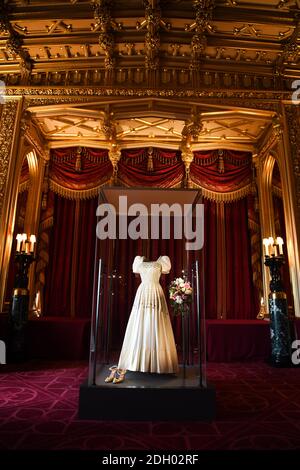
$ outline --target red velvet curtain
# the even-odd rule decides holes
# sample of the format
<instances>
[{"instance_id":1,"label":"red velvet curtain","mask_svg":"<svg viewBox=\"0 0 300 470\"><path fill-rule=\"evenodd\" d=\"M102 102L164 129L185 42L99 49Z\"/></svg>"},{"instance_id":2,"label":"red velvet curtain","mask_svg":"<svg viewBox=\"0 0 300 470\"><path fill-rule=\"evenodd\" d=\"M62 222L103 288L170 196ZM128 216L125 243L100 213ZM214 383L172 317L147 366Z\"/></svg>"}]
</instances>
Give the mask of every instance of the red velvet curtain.
<instances>
[{"instance_id":1,"label":"red velvet curtain","mask_svg":"<svg viewBox=\"0 0 300 470\"><path fill-rule=\"evenodd\" d=\"M74 201L55 195L54 214L55 223L51 236L49 252L49 264L46 274L45 315L88 317L91 316L93 289L93 274L95 253L96 231L96 216L97 198L86 200Z\"/></svg>"},{"instance_id":2,"label":"red velvet curtain","mask_svg":"<svg viewBox=\"0 0 300 470\"><path fill-rule=\"evenodd\" d=\"M217 275L218 266L217 245L217 205L215 202L205 199L204 202L205 206L204 219L204 255L205 277L204 275L205 283L205 312L206 318L210 318L217 319L218 290Z\"/></svg>"},{"instance_id":3,"label":"red velvet curtain","mask_svg":"<svg viewBox=\"0 0 300 470\"><path fill-rule=\"evenodd\" d=\"M255 318L257 311L257 296L253 287L246 198L230 203L218 203L205 199L205 226L204 265L206 316L210 318L220 317L219 307L223 301L222 314L228 318ZM50 262L46 275L46 296L45 307L47 315L82 316L90 316L92 303L93 277L97 198L74 201L55 195L54 223L50 244ZM172 187L180 184L184 178L184 167L179 152L160 149L136 149L122 151L122 157L118 165L118 177L121 184L132 186ZM194 162L191 167L191 174L194 181L210 190L225 192L240 189L251 181L251 154L227 151L196 152ZM88 189L107 179L106 173L111 174L111 166L106 151L85 149L54 150L49 176L61 185L67 185L71 189ZM119 280L114 280L120 302L115 311L114 331L113 335L116 341L123 336L139 279L134 276L131 269L134 257L145 253L145 244L140 240L119 240L116 244L114 253L115 266L118 270ZM164 254L168 255L172 262L172 270L169 276L163 276L162 283L165 290L173 278L181 274L184 264L184 255L183 242L179 240L152 240L147 250L147 254L150 259L155 259ZM194 259L197 253L190 252L190 262ZM223 276L220 276L221 260Z\"/></svg>"},{"instance_id":4,"label":"red velvet curtain","mask_svg":"<svg viewBox=\"0 0 300 470\"><path fill-rule=\"evenodd\" d=\"M257 292L253 285L251 261L250 238L248 228L248 215L247 198L225 205L226 248L226 269L227 273L226 294L226 318L255 319L258 312L258 303Z\"/></svg>"}]
</instances>

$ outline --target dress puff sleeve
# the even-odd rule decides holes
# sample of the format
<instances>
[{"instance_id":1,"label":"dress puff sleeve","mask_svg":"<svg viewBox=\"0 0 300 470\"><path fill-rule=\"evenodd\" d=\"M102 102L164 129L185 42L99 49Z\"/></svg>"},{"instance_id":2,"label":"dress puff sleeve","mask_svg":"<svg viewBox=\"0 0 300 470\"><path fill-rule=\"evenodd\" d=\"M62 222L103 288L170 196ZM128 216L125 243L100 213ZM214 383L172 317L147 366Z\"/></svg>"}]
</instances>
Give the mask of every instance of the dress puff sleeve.
<instances>
[{"instance_id":1,"label":"dress puff sleeve","mask_svg":"<svg viewBox=\"0 0 300 470\"><path fill-rule=\"evenodd\" d=\"M169 257L167 256L163 256L159 257L158 261L161 265L162 269L162 274L168 274L170 272L171 268L171 262Z\"/></svg>"},{"instance_id":2,"label":"dress puff sleeve","mask_svg":"<svg viewBox=\"0 0 300 470\"><path fill-rule=\"evenodd\" d=\"M139 273L139 269L142 263L143 263L144 257L142 256L136 256L134 260L132 268L134 274L135 273Z\"/></svg>"}]
</instances>

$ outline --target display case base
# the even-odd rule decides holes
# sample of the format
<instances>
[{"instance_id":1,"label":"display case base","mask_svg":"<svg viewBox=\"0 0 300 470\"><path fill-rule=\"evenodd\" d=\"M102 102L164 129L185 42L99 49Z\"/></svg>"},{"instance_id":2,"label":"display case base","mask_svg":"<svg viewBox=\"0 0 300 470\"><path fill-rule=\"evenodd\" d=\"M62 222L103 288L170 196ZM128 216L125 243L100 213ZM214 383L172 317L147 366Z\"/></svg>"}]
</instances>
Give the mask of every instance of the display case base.
<instances>
[{"instance_id":1,"label":"display case base","mask_svg":"<svg viewBox=\"0 0 300 470\"><path fill-rule=\"evenodd\" d=\"M166 374L156 374L133 372L127 372L125 381L119 384L105 383L105 378L108 374L107 368L98 371L95 385L89 386L87 381L80 386L79 405L79 418L84 419L107 420L188 420L197 420L212 421L216 414L216 397L215 390L211 385L200 387L199 382L199 376L196 369L192 367L187 367L185 377L182 368L178 375Z\"/></svg>"}]
</instances>

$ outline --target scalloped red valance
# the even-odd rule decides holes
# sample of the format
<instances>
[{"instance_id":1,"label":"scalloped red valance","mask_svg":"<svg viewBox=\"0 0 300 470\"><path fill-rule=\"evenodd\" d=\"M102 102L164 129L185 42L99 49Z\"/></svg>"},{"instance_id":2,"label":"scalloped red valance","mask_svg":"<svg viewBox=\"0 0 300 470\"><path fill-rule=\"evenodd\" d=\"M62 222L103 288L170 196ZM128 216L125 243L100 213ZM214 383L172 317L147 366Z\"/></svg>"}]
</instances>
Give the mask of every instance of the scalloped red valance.
<instances>
[{"instance_id":1,"label":"scalloped red valance","mask_svg":"<svg viewBox=\"0 0 300 470\"><path fill-rule=\"evenodd\" d=\"M113 169L107 149L98 149L73 147L64 149L56 149L52 150L50 167L49 171L50 187L54 192L71 199L84 199L96 196L102 186L110 181ZM190 178L193 185L202 189L204 197L217 201L229 202L244 197L251 191L252 173L251 153L226 150L194 151L194 159L190 167ZM154 187L167 188L178 187L183 184L185 176L185 168L180 151L148 147L149 148L123 149L118 164L118 184L126 186Z\"/></svg>"}]
</instances>

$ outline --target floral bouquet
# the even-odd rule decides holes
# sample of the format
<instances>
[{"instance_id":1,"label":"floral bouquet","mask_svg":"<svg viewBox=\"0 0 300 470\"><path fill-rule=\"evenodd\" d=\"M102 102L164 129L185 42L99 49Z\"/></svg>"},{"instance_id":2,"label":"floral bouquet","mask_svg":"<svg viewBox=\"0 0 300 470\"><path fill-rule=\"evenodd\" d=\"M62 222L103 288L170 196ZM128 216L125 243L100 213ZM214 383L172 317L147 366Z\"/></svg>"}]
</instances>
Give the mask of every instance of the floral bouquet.
<instances>
[{"instance_id":1,"label":"floral bouquet","mask_svg":"<svg viewBox=\"0 0 300 470\"><path fill-rule=\"evenodd\" d=\"M171 304L174 310L174 315L179 315L179 314L183 315L189 311L188 304L191 303L192 299L193 288L191 286L190 282L185 280L182 278L177 278L169 285L169 296Z\"/></svg>"}]
</instances>

